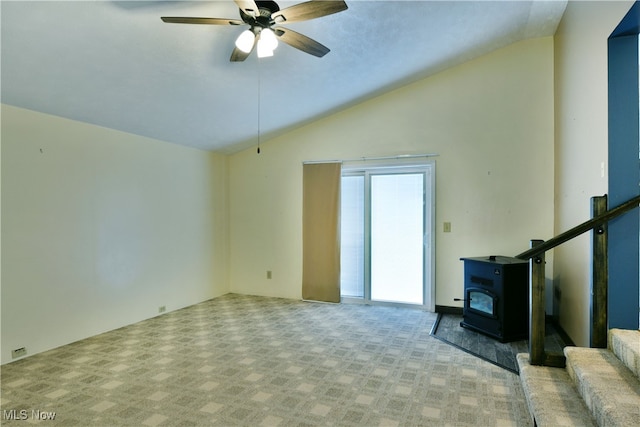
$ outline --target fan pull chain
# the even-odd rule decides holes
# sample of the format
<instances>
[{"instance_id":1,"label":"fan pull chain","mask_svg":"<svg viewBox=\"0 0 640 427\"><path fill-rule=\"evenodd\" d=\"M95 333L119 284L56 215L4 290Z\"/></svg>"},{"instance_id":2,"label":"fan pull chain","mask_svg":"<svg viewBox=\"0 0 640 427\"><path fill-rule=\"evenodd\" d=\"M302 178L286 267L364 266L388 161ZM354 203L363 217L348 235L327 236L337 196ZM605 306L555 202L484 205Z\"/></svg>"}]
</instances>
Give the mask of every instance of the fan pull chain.
<instances>
[{"instance_id":1,"label":"fan pull chain","mask_svg":"<svg viewBox=\"0 0 640 427\"><path fill-rule=\"evenodd\" d=\"M261 81L260 64L260 60L259 57L257 61L258 73L258 113L257 117L258 131L258 139L257 154L261 153L260 145L261 141L261 127L260 129L261 123Z\"/></svg>"}]
</instances>

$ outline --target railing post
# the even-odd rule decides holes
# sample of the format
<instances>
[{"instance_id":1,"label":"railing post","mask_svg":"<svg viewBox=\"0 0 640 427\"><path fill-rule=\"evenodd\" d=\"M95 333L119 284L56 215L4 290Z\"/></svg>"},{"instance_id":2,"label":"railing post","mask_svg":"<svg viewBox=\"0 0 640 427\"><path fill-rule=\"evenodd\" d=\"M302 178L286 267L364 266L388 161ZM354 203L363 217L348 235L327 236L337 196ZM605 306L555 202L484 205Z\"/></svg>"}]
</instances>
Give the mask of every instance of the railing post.
<instances>
[{"instance_id":1,"label":"railing post","mask_svg":"<svg viewBox=\"0 0 640 427\"><path fill-rule=\"evenodd\" d=\"M529 333L529 346L530 364L535 365L544 365L545 361L545 267L545 254L542 252L534 256L529 260L530 270L530 310ZM543 240L531 240L531 249L543 243Z\"/></svg>"},{"instance_id":2,"label":"railing post","mask_svg":"<svg viewBox=\"0 0 640 427\"><path fill-rule=\"evenodd\" d=\"M608 280L608 249L607 222L603 222L592 230L592 260L591 307L591 327L590 346L597 348L607 348L607 340L608 325L607 316ZM607 196L592 197L592 219L607 212Z\"/></svg>"}]
</instances>

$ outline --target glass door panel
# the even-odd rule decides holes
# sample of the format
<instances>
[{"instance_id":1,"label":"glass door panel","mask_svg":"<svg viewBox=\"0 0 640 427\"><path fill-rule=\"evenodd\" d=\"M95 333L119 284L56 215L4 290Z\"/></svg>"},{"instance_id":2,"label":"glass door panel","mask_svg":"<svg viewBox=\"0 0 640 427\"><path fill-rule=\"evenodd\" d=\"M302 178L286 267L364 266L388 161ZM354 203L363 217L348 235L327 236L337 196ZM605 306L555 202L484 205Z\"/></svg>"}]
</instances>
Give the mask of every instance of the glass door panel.
<instances>
[{"instance_id":1,"label":"glass door panel","mask_svg":"<svg viewBox=\"0 0 640 427\"><path fill-rule=\"evenodd\" d=\"M381 166L343 171L341 203L341 297L354 302L358 300L368 303L419 305L434 310L433 231L434 185L432 164L422 166L396 167Z\"/></svg>"},{"instance_id":2,"label":"glass door panel","mask_svg":"<svg viewBox=\"0 0 640 427\"><path fill-rule=\"evenodd\" d=\"M365 281L364 277L365 267L365 194L364 186L365 182L364 175L342 176L341 201L341 296L363 298L365 295L364 291Z\"/></svg>"},{"instance_id":3,"label":"glass door panel","mask_svg":"<svg viewBox=\"0 0 640 427\"><path fill-rule=\"evenodd\" d=\"M389 301L423 305L424 282L424 173L415 174L388 174L371 176L371 300Z\"/></svg>"}]
</instances>

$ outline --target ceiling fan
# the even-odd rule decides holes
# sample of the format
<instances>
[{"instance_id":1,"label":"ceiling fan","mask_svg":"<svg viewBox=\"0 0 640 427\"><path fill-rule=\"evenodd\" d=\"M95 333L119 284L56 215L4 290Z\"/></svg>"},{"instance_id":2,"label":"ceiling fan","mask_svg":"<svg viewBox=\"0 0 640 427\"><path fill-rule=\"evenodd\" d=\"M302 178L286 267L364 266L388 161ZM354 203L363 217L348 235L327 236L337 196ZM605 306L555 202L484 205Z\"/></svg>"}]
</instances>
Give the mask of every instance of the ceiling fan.
<instances>
[{"instance_id":1,"label":"ceiling fan","mask_svg":"<svg viewBox=\"0 0 640 427\"><path fill-rule=\"evenodd\" d=\"M256 46L258 57L272 56L279 40L302 51L317 57L322 57L330 51L327 47L304 35L287 28L277 25L285 23L304 21L336 13L348 9L345 1L309 1L291 6L281 10L275 1L247 0L234 0L239 7L241 20L235 19L188 17L161 17L162 21L168 23L218 25L241 25L248 24L250 28L241 33L236 42L230 58L232 62L244 61Z\"/></svg>"}]
</instances>

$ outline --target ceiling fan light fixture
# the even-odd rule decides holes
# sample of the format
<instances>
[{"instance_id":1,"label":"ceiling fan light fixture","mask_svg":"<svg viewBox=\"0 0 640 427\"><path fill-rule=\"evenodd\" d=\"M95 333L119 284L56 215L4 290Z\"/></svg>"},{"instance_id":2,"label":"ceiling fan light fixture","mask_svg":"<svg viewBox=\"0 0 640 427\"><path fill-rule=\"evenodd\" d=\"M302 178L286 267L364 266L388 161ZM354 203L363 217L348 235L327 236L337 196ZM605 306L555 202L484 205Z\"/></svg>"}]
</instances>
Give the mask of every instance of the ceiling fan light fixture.
<instances>
[{"instance_id":1,"label":"ceiling fan light fixture","mask_svg":"<svg viewBox=\"0 0 640 427\"><path fill-rule=\"evenodd\" d=\"M276 49L278 45L278 41L274 31L269 28L264 28L260 34L260 40L265 44L265 48L272 50Z\"/></svg>"},{"instance_id":2,"label":"ceiling fan light fixture","mask_svg":"<svg viewBox=\"0 0 640 427\"><path fill-rule=\"evenodd\" d=\"M257 54L259 58L269 57L273 56L274 52L278 45L278 41L275 34L270 28L265 28L260 31L260 36L257 43Z\"/></svg>"},{"instance_id":3,"label":"ceiling fan light fixture","mask_svg":"<svg viewBox=\"0 0 640 427\"><path fill-rule=\"evenodd\" d=\"M268 44L264 43L263 40L259 39L257 45L257 54L258 58L270 57L274 55L274 50L269 48Z\"/></svg>"},{"instance_id":4,"label":"ceiling fan light fixture","mask_svg":"<svg viewBox=\"0 0 640 427\"><path fill-rule=\"evenodd\" d=\"M250 53L253 48L255 37L254 33L250 30L245 30L240 34L235 43L236 47L246 53Z\"/></svg>"}]
</instances>

